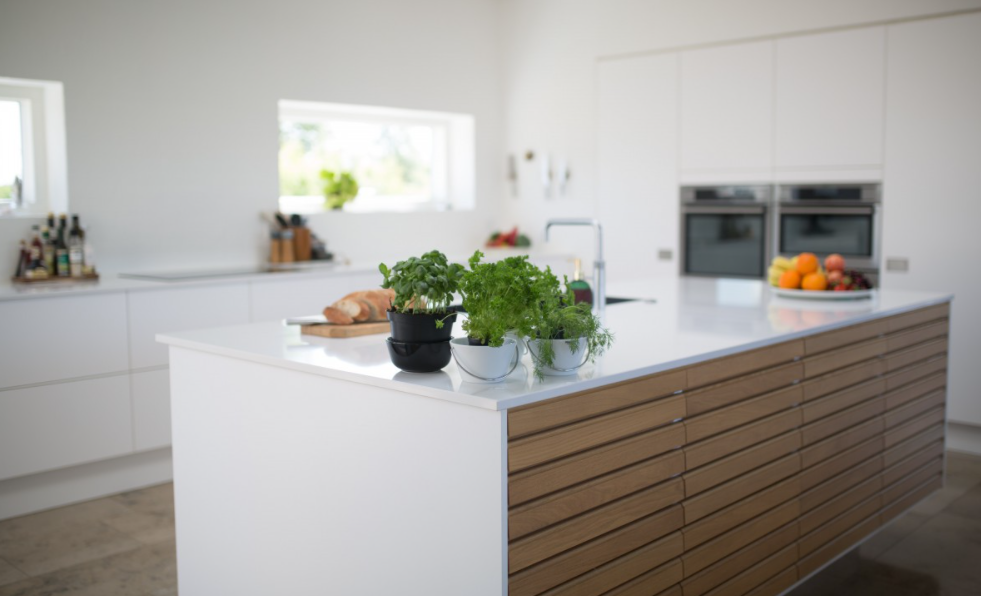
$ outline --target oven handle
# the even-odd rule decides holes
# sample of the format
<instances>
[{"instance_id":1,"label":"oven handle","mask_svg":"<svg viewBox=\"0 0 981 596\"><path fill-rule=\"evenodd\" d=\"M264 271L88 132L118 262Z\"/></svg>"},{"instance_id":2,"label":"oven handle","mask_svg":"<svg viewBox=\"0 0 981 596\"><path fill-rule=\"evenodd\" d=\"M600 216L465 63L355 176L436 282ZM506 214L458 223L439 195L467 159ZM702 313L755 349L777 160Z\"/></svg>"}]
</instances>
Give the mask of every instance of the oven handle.
<instances>
[{"instance_id":1,"label":"oven handle","mask_svg":"<svg viewBox=\"0 0 981 596\"><path fill-rule=\"evenodd\" d=\"M683 214L694 214L709 215L718 214L722 215L731 214L744 214L761 215L766 213L766 206L744 206L702 205L685 205L682 209Z\"/></svg>"},{"instance_id":2,"label":"oven handle","mask_svg":"<svg viewBox=\"0 0 981 596\"><path fill-rule=\"evenodd\" d=\"M779 210L780 215L873 215L876 209L872 206L850 207L817 207L785 206L780 205Z\"/></svg>"}]
</instances>

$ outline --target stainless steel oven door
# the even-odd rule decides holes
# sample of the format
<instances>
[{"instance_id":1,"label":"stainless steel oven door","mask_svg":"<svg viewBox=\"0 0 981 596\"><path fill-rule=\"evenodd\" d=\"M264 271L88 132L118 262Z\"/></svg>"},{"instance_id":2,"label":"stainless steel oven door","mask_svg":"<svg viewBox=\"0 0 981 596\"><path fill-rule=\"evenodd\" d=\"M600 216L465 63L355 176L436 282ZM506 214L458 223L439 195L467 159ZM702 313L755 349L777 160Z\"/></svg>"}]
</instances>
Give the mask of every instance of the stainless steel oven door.
<instances>
[{"instance_id":1,"label":"stainless steel oven door","mask_svg":"<svg viewBox=\"0 0 981 596\"><path fill-rule=\"evenodd\" d=\"M836 206L806 206L780 203L777 210L777 223L776 254L791 256L804 252L810 252L822 257L835 253L840 254L846 258L849 268L877 271L879 258L879 226L877 205L867 205L846 207Z\"/></svg>"},{"instance_id":2,"label":"stainless steel oven door","mask_svg":"<svg viewBox=\"0 0 981 596\"><path fill-rule=\"evenodd\" d=\"M681 226L681 273L685 275L717 277L763 278L769 259L771 228L765 205L732 206L714 205L684 205L682 209Z\"/></svg>"}]
</instances>

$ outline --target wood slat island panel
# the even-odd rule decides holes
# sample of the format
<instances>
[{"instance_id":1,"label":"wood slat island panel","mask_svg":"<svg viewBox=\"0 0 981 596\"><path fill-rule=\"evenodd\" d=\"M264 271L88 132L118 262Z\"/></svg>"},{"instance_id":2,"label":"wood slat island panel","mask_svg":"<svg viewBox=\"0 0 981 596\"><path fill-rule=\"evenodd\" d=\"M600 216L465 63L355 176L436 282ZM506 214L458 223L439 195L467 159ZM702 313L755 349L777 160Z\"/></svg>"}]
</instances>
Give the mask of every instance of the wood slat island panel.
<instances>
[{"instance_id":1,"label":"wood slat island panel","mask_svg":"<svg viewBox=\"0 0 981 596\"><path fill-rule=\"evenodd\" d=\"M844 552L942 485L949 305L945 304L851 326L607 387L517 408L508 412L509 592L512 596L575 595L774 596Z\"/></svg>"}]
</instances>

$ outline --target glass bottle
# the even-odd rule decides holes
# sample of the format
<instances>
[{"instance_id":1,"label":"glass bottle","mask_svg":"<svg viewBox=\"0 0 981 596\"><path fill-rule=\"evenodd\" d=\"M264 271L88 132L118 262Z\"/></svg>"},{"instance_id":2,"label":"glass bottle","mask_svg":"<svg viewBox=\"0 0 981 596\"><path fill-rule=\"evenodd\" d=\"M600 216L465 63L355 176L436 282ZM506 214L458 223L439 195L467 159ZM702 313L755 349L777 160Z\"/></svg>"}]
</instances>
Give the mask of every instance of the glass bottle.
<instances>
[{"instance_id":1,"label":"glass bottle","mask_svg":"<svg viewBox=\"0 0 981 596\"><path fill-rule=\"evenodd\" d=\"M574 261L574 269L573 280L568 284L568 288L573 291L575 298L575 303L585 302L591 305L593 304L593 294L588 282L582 279L581 259L577 258Z\"/></svg>"}]
</instances>

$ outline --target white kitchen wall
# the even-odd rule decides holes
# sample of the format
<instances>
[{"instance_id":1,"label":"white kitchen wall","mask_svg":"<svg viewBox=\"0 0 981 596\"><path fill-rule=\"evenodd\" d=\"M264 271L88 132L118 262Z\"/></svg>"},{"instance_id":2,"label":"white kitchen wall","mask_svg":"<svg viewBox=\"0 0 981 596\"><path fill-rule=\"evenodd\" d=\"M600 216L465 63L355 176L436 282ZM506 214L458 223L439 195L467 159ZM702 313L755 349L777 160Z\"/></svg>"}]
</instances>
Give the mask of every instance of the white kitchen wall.
<instances>
[{"instance_id":1,"label":"white kitchen wall","mask_svg":"<svg viewBox=\"0 0 981 596\"><path fill-rule=\"evenodd\" d=\"M526 227L535 241L543 240L545 220L556 215L599 215L599 206L597 108L597 66L600 60L672 48L707 45L795 32L879 22L981 7L981 0L802 0L791 2L776 0L743 0L736 2L709 0L672 1L659 0L504 0L503 35L506 130L504 150L519 156L527 150L564 156L573 168L568 195L563 199L543 199L536 167L526 161L521 163L520 197L504 199L504 219ZM563 248L583 247L580 252L591 255L588 242L568 232L558 240L569 245ZM622 252L627 252L633 235L629 233L607 238L607 243L623 243ZM643 234L649 223L637 220L634 234Z\"/></svg>"},{"instance_id":2,"label":"white kitchen wall","mask_svg":"<svg viewBox=\"0 0 981 596\"><path fill-rule=\"evenodd\" d=\"M468 212L415 215L329 214L312 219L315 232L327 238L330 249L360 260L437 248L454 253L469 253L492 230L502 189L502 136L499 5L495 0L283 0L276 2L218 0L153 2L44 0L0 3L0 76L55 80L65 84L70 206L89 226L102 269L142 270L253 263L265 258L265 229L257 213L276 209L278 190L277 154L278 144L277 100L283 98L472 113L476 120L477 210ZM16 260L16 239L28 233L30 222L0 219L0 274L11 274Z\"/></svg>"}]
</instances>

